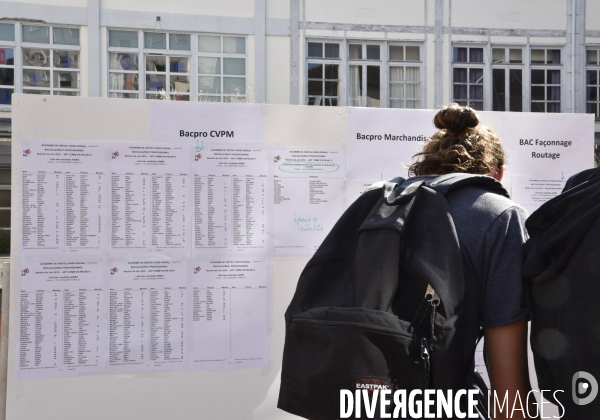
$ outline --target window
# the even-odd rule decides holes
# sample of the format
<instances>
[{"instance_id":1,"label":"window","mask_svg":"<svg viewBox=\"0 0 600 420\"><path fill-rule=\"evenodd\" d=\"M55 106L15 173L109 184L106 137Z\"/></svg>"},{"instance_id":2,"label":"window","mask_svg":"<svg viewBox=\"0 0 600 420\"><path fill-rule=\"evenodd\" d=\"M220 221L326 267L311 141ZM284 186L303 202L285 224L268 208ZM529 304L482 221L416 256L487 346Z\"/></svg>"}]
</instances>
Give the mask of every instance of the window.
<instances>
[{"instance_id":1,"label":"window","mask_svg":"<svg viewBox=\"0 0 600 420\"><path fill-rule=\"evenodd\" d=\"M523 47L492 47L492 111L508 111L519 112L523 111Z\"/></svg>"},{"instance_id":2,"label":"window","mask_svg":"<svg viewBox=\"0 0 600 420\"><path fill-rule=\"evenodd\" d=\"M308 42L307 47L307 96L306 103L309 105L326 106L340 106L340 43L312 42Z\"/></svg>"},{"instance_id":3,"label":"window","mask_svg":"<svg viewBox=\"0 0 600 420\"><path fill-rule=\"evenodd\" d=\"M146 99L167 99L185 101L190 101L190 71L191 57L190 34L185 34L144 32L144 43L146 51L145 60Z\"/></svg>"},{"instance_id":4,"label":"window","mask_svg":"<svg viewBox=\"0 0 600 420\"><path fill-rule=\"evenodd\" d=\"M138 45L138 31L131 31L109 30L109 97L118 98L139 98L140 81L139 70L140 53Z\"/></svg>"},{"instance_id":5,"label":"window","mask_svg":"<svg viewBox=\"0 0 600 420\"><path fill-rule=\"evenodd\" d=\"M484 49L481 47L453 47L453 100L463 106L469 106L477 110L484 110L484 62L483 55Z\"/></svg>"},{"instance_id":6,"label":"window","mask_svg":"<svg viewBox=\"0 0 600 420\"><path fill-rule=\"evenodd\" d=\"M10 254L10 240L11 206L11 146L9 142L3 142L0 145L0 256Z\"/></svg>"},{"instance_id":7,"label":"window","mask_svg":"<svg viewBox=\"0 0 600 420\"><path fill-rule=\"evenodd\" d=\"M561 111L561 50L532 47L530 54L531 72L531 112L545 112L552 113Z\"/></svg>"},{"instance_id":8,"label":"window","mask_svg":"<svg viewBox=\"0 0 600 420\"><path fill-rule=\"evenodd\" d=\"M5 105L10 105L14 88L14 75L15 71L14 60L14 50L15 31L14 24L8 24L0 23L0 106Z\"/></svg>"},{"instance_id":9,"label":"window","mask_svg":"<svg viewBox=\"0 0 600 420\"><path fill-rule=\"evenodd\" d=\"M198 35L198 100L208 102L247 102L246 72L246 38L242 37L211 35Z\"/></svg>"},{"instance_id":10,"label":"window","mask_svg":"<svg viewBox=\"0 0 600 420\"><path fill-rule=\"evenodd\" d=\"M596 119L600 119L600 91L599 93L600 86L600 47L595 48L588 48L586 52L586 112L589 113L594 114Z\"/></svg>"},{"instance_id":11,"label":"window","mask_svg":"<svg viewBox=\"0 0 600 420\"><path fill-rule=\"evenodd\" d=\"M80 96L80 64L79 29L75 28L52 27L32 25L22 25L22 41L21 45L22 51L23 93L32 94L47 94L73 96Z\"/></svg>"},{"instance_id":12,"label":"window","mask_svg":"<svg viewBox=\"0 0 600 420\"><path fill-rule=\"evenodd\" d=\"M421 88L420 77L421 67L415 63L420 63L420 46L396 45L389 45L389 53L388 58L389 64L389 106L392 108L421 108Z\"/></svg>"},{"instance_id":13,"label":"window","mask_svg":"<svg viewBox=\"0 0 600 420\"><path fill-rule=\"evenodd\" d=\"M349 42L348 59L349 67L348 90L348 105L359 107L381 107L381 45L377 44L357 43Z\"/></svg>"}]
</instances>

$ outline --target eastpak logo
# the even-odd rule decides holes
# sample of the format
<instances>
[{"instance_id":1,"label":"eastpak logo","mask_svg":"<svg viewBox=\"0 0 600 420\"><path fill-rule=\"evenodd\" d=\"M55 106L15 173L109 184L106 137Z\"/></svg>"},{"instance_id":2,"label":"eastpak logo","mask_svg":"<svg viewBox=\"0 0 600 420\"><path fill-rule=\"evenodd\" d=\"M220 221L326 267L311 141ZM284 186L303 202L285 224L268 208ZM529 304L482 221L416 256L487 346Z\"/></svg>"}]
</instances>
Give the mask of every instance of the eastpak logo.
<instances>
[{"instance_id":1,"label":"eastpak logo","mask_svg":"<svg viewBox=\"0 0 600 420\"><path fill-rule=\"evenodd\" d=\"M366 378L355 381L352 386L352 389L357 390L366 390L370 393L376 390L382 391L385 390L391 390L392 386L391 384L382 380L373 378Z\"/></svg>"}]
</instances>

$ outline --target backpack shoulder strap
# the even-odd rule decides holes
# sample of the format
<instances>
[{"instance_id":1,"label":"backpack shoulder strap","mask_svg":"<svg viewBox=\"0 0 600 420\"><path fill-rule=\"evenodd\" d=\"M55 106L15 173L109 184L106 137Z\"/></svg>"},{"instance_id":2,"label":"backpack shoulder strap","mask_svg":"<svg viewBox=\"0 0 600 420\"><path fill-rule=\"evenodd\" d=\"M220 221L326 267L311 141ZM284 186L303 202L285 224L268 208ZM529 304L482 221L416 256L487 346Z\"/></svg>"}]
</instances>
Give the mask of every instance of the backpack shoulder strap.
<instances>
[{"instance_id":1,"label":"backpack shoulder strap","mask_svg":"<svg viewBox=\"0 0 600 420\"><path fill-rule=\"evenodd\" d=\"M427 182L427 187L428 186L444 196L454 190L467 186L479 186L486 189L490 192L498 194L510 199L509 194L500 182L490 176L473 174L459 173L453 173L440 176L432 180Z\"/></svg>"}]
</instances>

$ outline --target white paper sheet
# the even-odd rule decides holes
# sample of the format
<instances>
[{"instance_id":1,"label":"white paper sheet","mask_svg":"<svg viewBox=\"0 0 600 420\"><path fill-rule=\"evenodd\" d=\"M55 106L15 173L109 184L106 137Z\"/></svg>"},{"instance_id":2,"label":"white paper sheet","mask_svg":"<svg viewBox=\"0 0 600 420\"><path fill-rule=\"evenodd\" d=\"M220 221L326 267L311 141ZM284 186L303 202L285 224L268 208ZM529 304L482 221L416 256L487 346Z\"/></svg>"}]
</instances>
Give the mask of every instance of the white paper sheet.
<instances>
[{"instance_id":1,"label":"white paper sheet","mask_svg":"<svg viewBox=\"0 0 600 420\"><path fill-rule=\"evenodd\" d=\"M201 370L247 368L263 368L269 366L269 345L270 341L269 320L269 312L268 265L265 259L222 259L220 260L195 260L192 277L192 322L193 348L191 358L191 368Z\"/></svg>"},{"instance_id":2,"label":"white paper sheet","mask_svg":"<svg viewBox=\"0 0 600 420\"><path fill-rule=\"evenodd\" d=\"M512 199L523 207L531 214L543 204L561 193L566 183L566 179L561 176L550 177L516 174L512 174Z\"/></svg>"},{"instance_id":3,"label":"white paper sheet","mask_svg":"<svg viewBox=\"0 0 600 420\"><path fill-rule=\"evenodd\" d=\"M191 248L192 190L191 184L193 179L190 174L193 155L191 148L186 145L175 145L139 143L115 143L111 155L111 229L110 248L113 256L125 253L136 253L148 251L161 252L177 255L190 255Z\"/></svg>"},{"instance_id":4,"label":"white paper sheet","mask_svg":"<svg viewBox=\"0 0 600 420\"><path fill-rule=\"evenodd\" d=\"M372 180L358 180L352 179L346 181L346 207L348 207L354 203L365 191L378 181Z\"/></svg>"},{"instance_id":5,"label":"white paper sheet","mask_svg":"<svg viewBox=\"0 0 600 420\"><path fill-rule=\"evenodd\" d=\"M182 259L165 259L134 258L130 259L111 259L109 267L109 316L110 322L108 348L108 372L143 372L157 370L184 370L187 366L187 351L189 336L188 328L189 308L189 261Z\"/></svg>"},{"instance_id":6,"label":"white paper sheet","mask_svg":"<svg viewBox=\"0 0 600 420\"><path fill-rule=\"evenodd\" d=\"M298 147L296 148L273 148L270 152L269 164L273 177L273 232L275 253L282 254L312 255L345 210L345 154L342 148L316 148Z\"/></svg>"},{"instance_id":7,"label":"white paper sheet","mask_svg":"<svg viewBox=\"0 0 600 420\"><path fill-rule=\"evenodd\" d=\"M255 144L262 144L262 106L257 104L243 104L227 103L223 104L209 103L182 103L154 101L149 103L150 123L150 141L156 142L183 143L192 144L197 148L196 152L201 153L204 147L210 144L232 143Z\"/></svg>"},{"instance_id":8,"label":"white paper sheet","mask_svg":"<svg viewBox=\"0 0 600 420\"><path fill-rule=\"evenodd\" d=\"M436 110L415 110L347 108L347 179L362 179L378 181L391 179L398 176L407 177L407 170L405 166L411 163L413 155L419 151L426 140L437 131L432 122Z\"/></svg>"},{"instance_id":9,"label":"white paper sheet","mask_svg":"<svg viewBox=\"0 0 600 420\"><path fill-rule=\"evenodd\" d=\"M98 251L102 253L106 251L108 232L108 149L105 143L41 141L22 141L22 167L21 172L22 194L22 217L21 248L24 255L41 255L67 253L87 253Z\"/></svg>"},{"instance_id":10,"label":"white paper sheet","mask_svg":"<svg viewBox=\"0 0 600 420\"><path fill-rule=\"evenodd\" d=\"M196 154L193 165L194 177L194 256L200 256L207 253L228 252L259 254L267 252L268 248L267 219L267 153L265 148L258 146L244 146L227 145L223 146L207 146L202 153Z\"/></svg>"},{"instance_id":11,"label":"white paper sheet","mask_svg":"<svg viewBox=\"0 0 600 420\"><path fill-rule=\"evenodd\" d=\"M54 257L39 257L21 258L19 285L19 338L17 374L21 379L100 373L105 368L107 331L106 292L103 279L102 270L105 266L105 260L65 256L59 261Z\"/></svg>"}]
</instances>

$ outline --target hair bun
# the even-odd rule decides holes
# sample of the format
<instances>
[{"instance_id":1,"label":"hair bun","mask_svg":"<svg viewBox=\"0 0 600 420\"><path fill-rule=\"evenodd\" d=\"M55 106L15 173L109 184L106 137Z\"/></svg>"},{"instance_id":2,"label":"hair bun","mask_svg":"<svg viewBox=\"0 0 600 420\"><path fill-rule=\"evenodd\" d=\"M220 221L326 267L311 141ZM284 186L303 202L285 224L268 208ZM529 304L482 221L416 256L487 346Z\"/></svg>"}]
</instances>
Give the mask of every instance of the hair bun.
<instances>
[{"instance_id":1,"label":"hair bun","mask_svg":"<svg viewBox=\"0 0 600 420\"><path fill-rule=\"evenodd\" d=\"M433 121L435 126L439 129L444 129L456 133L460 133L465 131L469 128L475 128L479 123L479 119L475 111L469 107L463 107L456 103L451 104L442 108L435 116Z\"/></svg>"}]
</instances>

